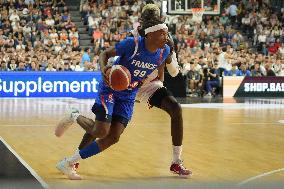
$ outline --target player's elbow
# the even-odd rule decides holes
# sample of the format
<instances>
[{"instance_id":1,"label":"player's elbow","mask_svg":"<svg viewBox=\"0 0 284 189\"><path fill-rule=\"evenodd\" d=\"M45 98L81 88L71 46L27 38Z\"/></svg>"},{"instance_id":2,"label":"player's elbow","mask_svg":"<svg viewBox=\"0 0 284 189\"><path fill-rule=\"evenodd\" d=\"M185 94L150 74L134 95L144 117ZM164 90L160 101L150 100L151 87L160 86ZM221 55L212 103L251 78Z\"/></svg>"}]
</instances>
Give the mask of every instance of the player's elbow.
<instances>
[{"instance_id":1,"label":"player's elbow","mask_svg":"<svg viewBox=\"0 0 284 189\"><path fill-rule=\"evenodd\" d=\"M116 52L115 47L111 47L107 49L102 52L101 54L107 58L108 60L111 56L112 57L116 56Z\"/></svg>"},{"instance_id":2,"label":"player's elbow","mask_svg":"<svg viewBox=\"0 0 284 189\"><path fill-rule=\"evenodd\" d=\"M179 71L180 70L177 69L173 70L168 70L169 73L171 77L176 77L178 75Z\"/></svg>"},{"instance_id":3,"label":"player's elbow","mask_svg":"<svg viewBox=\"0 0 284 189\"><path fill-rule=\"evenodd\" d=\"M172 61L171 63L167 64L166 65L168 71L171 76L172 77L176 77L177 76L179 72L178 65L173 63Z\"/></svg>"},{"instance_id":4,"label":"player's elbow","mask_svg":"<svg viewBox=\"0 0 284 189\"><path fill-rule=\"evenodd\" d=\"M167 63L166 66L169 73L172 77L176 77L178 75L179 71L179 67L178 62L176 57L176 53L174 51L173 53L170 60L167 60L171 63Z\"/></svg>"}]
</instances>

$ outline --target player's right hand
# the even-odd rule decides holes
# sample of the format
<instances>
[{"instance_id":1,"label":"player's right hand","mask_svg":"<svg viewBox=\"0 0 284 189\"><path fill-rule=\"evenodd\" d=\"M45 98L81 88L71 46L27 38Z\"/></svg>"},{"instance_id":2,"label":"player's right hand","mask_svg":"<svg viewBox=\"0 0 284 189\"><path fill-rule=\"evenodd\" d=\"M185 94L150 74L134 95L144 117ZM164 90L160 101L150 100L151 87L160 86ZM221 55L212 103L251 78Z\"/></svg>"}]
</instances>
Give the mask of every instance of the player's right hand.
<instances>
[{"instance_id":1,"label":"player's right hand","mask_svg":"<svg viewBox=\"0 0 284 189\"><path fill-rule=\"evenodd\" d=\"M109 74L108 70L111 69L111 66L105 66L102 70L103 79L106 85L107 84L109 86L110 86L109 81Z\"/></svg>"}]
</instances>

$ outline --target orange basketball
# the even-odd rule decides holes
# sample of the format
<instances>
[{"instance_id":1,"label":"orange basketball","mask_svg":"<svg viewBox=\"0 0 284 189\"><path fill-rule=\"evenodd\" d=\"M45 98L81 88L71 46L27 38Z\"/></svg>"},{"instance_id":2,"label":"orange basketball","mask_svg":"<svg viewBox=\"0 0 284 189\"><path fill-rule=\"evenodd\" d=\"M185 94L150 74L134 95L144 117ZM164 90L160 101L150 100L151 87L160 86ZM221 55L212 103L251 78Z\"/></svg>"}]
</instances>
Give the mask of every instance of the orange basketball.
<instances>
[{"instance_id":1,"label":"orange basketball","mask_svg":"<svg viewBox=\"0 0 284 189\"><path fill-rule=\"evenodd\" d=\"M129 85L131 82L131 75L128 69L125 67L121 65L114 65L109 69L107 70L106 74L108 77L109 82L110 86L113 90L120 91L127 89Z\"/></svg>"}]
</instances>

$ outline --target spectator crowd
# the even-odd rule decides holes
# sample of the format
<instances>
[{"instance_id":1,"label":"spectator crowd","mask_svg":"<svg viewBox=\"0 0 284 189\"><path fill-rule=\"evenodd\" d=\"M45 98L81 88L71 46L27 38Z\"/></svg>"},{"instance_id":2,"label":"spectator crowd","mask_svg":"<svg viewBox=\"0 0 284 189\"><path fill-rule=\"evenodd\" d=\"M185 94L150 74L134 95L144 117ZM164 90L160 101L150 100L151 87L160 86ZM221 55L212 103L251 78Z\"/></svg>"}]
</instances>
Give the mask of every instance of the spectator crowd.
<instances>
[{"instance_id":1,"label":"spectator crowd","mask_svg":"<svg viewBox=\"0 0 284 189\"><path fill-rule=\"evenodd\" d=\"M98 69L97 62L99 53L106 48L125 38L132 29L138 27L142 8L146 2L137 0L81 0L80 10L83 22L89 35L92 36L93 49L81 49L79 42L80 37L64 0L47 1L43 0L16 0L14 1L2 1L0 8L1 15L0 20L0 52L1 62L0 71L93 71ZM182 69L182 74L188 79L188 92L193 96L198 95L200 90L210 96L218 89L222 81L222 77L231 76L284 76L284 10L273 8L270 0L242 0L234 1L230 0L222 2L220 15L216 16L204 15L201 23L197 23L192 20L192 15L167 15L163 13L162 17L169 26L169 30L174 38L178 59ZM158 5L162 1L156 1Z\"/></svg>"}]
</instances>

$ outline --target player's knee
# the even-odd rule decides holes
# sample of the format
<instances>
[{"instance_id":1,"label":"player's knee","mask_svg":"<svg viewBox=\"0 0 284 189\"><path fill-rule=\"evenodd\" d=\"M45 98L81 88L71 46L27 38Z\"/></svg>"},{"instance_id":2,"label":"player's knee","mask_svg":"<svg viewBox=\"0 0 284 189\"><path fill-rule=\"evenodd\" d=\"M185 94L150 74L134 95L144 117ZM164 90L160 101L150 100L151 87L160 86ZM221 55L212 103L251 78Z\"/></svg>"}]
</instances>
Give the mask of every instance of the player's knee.
<instances>
[{"instance_id":1,"label":"player's knee","mask_svg":"<svg viewBox=\"0 0 284 189\"><path fill-rule=\"evenodd\" d=\"M109 131L109 129L104 127L99 127L99 129L95 130L95 132L94 130L92 134L94 137L94 135L98 138L102 138L106 137Z\"/></svg>"},{"instance_id":2,"label":"player's knee","mask_svg":"<svg viewBox=\"0 0 284 189\"><path fill-rule=\"evenodd\" d=\"M171 105L171 109L170 107L171 112L170 115L173 116L177 116L182 115L182 110L181 105L177 102L173 102Z\"/></svg>"},{"instance_id":3,"label":"player's knee","mask_svg":"<svg viewBox=\"0 0 284 189\"><path fill-rule=\"evenodd\" d=\"M162 105L162 109L164 110L172 117L182 116L182 109L180 104L175 100L171 98L167 98L163 101Z\"/></svg>"},{"instance_id":4,"label":"player's knee","mask_svg":"<svg viewBox=\"0 0 284 189\"><path fill-rule=\"evenodd\" d=\"M110 136L109 136L111 144L114 144L119 142L120 136L121 135L112 135Z\"/></svg>"}]
</instances>

